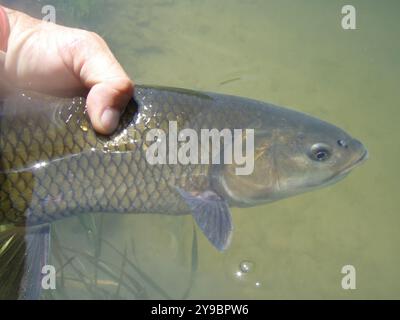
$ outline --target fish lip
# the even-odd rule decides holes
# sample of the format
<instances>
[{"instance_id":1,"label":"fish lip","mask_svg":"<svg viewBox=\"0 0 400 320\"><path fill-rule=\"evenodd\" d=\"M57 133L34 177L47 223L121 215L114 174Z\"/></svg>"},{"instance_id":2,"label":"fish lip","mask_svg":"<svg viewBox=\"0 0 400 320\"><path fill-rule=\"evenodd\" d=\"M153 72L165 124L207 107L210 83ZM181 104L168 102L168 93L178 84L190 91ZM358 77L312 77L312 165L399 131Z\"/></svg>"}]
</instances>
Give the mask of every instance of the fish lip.
<instances>
[{"instance_id":1,"label":"fish lip","mask_svg":"<svg viewBox=\"0 0 400 320\"><path fill-rule=\"evenodd\" d=\"M351 170L358 166L367 160L369 156L368 150L365 149L363 153L360 158L343 170L340 175L348 174Z\"/></svg>"},{"instance_id":2,"label":"fish lip","mask_svg":"<svg viewBox=\"0 0 400 320\"><path fill-rule=\"evenodd\" d=\"M358 159L358 164L365 162L368 158L369 157L369 153L367 149L366 148L363 154L359 160Z\"/></svg>"},{"instance_id":3,"label":"fish lip","mask_svg":"<svg viewBox=\"0 0 400 320\"><path fill-rule=\"evenodd\" d=\"M364 162L368 159L369 155L368 151L369 150L365 149L363 154L362 155L353 165L353 167L358 165Z\"/></svg>"}]
</instances>

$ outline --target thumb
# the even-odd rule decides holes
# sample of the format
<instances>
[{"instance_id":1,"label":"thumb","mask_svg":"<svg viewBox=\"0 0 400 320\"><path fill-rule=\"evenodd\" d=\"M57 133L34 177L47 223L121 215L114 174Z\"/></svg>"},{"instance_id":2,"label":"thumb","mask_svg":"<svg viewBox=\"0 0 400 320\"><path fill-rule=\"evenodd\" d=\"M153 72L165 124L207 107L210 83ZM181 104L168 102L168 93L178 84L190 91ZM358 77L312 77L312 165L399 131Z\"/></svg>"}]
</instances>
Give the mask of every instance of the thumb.
<instances>
[{"instance_id":1,"label":"thumb","mask_svg":"<svg viewBox=\"0 0 400 320\"><path fill-rule=\"evenodd\" d=\"M120 116L131 98L133 94L134 84L129 78L108 47L102 39L96 35L94 35L88 47L88 42L86 42L85 50L81 50L85 54L79 54L75 57L77 62L80 66L78 74L86 87L90 89L87 98L87 110L93 126L96 131L102 134L111 134L118 126Z\"/></svg>"},{"instance_id":2,"label":"thumb","mask_svg":"<svg viewBox=\"0 0 400 320\"><path fill-rule=\"evenodd\" d=\"M116 78L112 80L100 81L91 88L87 97L87 110L93 126L96 131L102 134L111 134L118 126L120 116L131 98L133 93L133 83L127 78Z\"/></svg>"}]
</instances>

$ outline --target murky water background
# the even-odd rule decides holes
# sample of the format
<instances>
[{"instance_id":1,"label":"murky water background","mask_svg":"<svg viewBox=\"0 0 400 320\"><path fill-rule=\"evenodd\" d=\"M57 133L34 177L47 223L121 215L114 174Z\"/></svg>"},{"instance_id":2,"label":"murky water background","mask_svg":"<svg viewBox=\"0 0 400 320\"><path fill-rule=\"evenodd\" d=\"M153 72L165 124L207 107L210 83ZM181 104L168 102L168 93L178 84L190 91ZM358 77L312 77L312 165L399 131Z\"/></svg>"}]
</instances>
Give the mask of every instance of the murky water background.
<instances>
[{"instance_id":1,"label":"murky water background","mask_svg":"<svg viewBox=\"0 0 400 320\"><path fill-rule=\"evenodd\" d=\"M83 219L73 218L55 223L52 261L62 270L58 274L58 290L44 295L48 298L222 298L227 299L324 298L400 298L400 203L398 194L400 177L398 167L400 155L400 92L399 1L351 0L357 11L357 30L342 30L341 25L341 7L350 1L292 0L180 0L70 1L52 0L45 3L55 5L58 22L91 29L105 37L116 56L137 83L166 85L240 95L292 107L338 125L363 142L370 151L370 159L343 181L330 187L271 204L249 209L233 209L235 231L231 248L225 253L218 253L199 232L193 241L193 218L156 215L89 215ZM341 286L341 267L352 264L357 270L357 290L343 290ZM40 16L41 1L2 1L22 7L33 15Z\"/></svg>"}]
</instances>

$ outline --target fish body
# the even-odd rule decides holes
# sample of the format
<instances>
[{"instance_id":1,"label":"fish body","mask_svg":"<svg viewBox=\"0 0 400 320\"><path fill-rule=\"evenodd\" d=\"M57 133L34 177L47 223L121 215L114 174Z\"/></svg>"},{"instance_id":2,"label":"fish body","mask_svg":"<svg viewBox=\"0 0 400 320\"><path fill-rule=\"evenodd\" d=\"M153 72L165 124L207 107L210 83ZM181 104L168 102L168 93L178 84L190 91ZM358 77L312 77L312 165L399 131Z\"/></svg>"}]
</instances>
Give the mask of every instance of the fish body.
<instances>
[{"instance_id":1,"label":"fish body","mask_svg":"<svg viewBox=\"0 0 400 320\"><path fill-rule=\"evenodd\" d=\"M249 99L211 93L201 93L183 89L148 87L139 86L121 119L120 126L113 135L106 137L95 133L86 114L85 99L81 97L69 99L56 98L29 92L18 92L2 100L0 112L0 186L0 224L25 224L29 217L29 225L47 223L67 216L88 212L147 213L186 214L191 211L181 193L198 195L211 190L230 206L249 206L275 200L329 183L344 172L365 158L366 151L362 144L331 124L292 110ZM234 175L235 164L182 164L178 162L163 164L150 164L145 154L152 142L145 139L150 129L160 129L168 134L169 122L176 122L178 130L189 128L200 134L201 129L254 129L256 137L254 149L255 163L254 173L247 176ZM297 159L311 152L311 148L318 143L332 149L337 149L338 157L331 166L321 169L322 161L309 160L311 167L302 163L304 159ZM313 182L313 175L318 175L318 169L327 177ZM309 144L310 150L302 150L304 144ZM341 140L346 147L338 145Z\"/></svg>"},{"instance_id":2,"label":"fish body","mask_svg":"<svg viewBox=\"0 0 400 320\"><path fill-rule=\"evenodd\" d=\"M19 92L2 100L0 112L0 181L1 189L0 224L24 224L28 216L31 224L40 224L83 212L111 212L185 214L189 212L187 204L177 190L198 194L210 190L220 195L229 205L250 206L258 202L245 199L248 193L254 193L243 186L259 188L259 183L252 183L252 177L235 177L230 168L212 164L150 164L146 158L146 151L150 144L145 137L150 129L159 128L168 133L170 121L176 121L179 130L190 128L200 133L201 129L254 129L256 136L255 152L261 152L266 159L255 164L254 176L258 175L264 180L261 185L261 202L271 201L296 192L289 189L279 190L283 185L300 178L299 174L310 174L307 170L296 172L289 179L277 181L276 176L281 173L278 167L292 156L286 149L296 149L307 137L309 126L317 136L312 143L321 143L333 131L331 139L351 144L354 140L341 130L327 123L295 111L244 98L179 89L148 87L138 87L132 100L122 118L120 126L112 136L107 137L96 134L91 125L86 113L84 98L62 99L26 92ZM360 143L356 142L355 150L350 150L358 157L363 158L365 151ZM358 160L350 158L349 165ZM309 177L304 175L302 184ZM339 175L341 169L333 173ZM287 167L287 172L294 169Z\"/></svg>"},{"instance_id":3,"label":"fish body","mask_svg":"<svg viewBox=\"0 0 400 320\"><path fill-rule=\"evenodd\" d=\"M96 134L91 125L86 113L84 98L63 99L25 92L19 92L3 100L0 122L1 126L0 144L1 156L0 179L1 191L0 224L24 224L28 216L30 225L50 222L67 216L85 212L101 212L186 214L190 211L177 189L199 193L212 189L218 173L212 164L174 164L152 165L146 160L146 151L151 143L146 141L146 132L157 127L168 133L170 121L176 122L179 130L190 128L198 132L204 128L224 129L243 128L257 126L261 128L260 116L266 111L263 103L241 98L177 89L138 87L132 100L122 118L120 126L112 136L107 137Z\"/></svg>"},{"instance_id":4,"label":"fish body","mask_svg":"<svg viewBox=\"0 0 400 320\"><path fill-rule=\"evenodd\" d=\"M133 97L122 116L118 129L110 136L99 135L92 128L86 110L85 97L60 98L24 91L18 91L0 99L0 284L0 298L16 297L35 300L40 294L40 270L47 262L50 222L70 216L91 212L132 213L191 214L206 237L219 251L229 247L233 229L230 207L251 207L309 191L338 181L366 159L368 153L363 145L338 127L300 112L245 98L173 88L137 86ZM233 137L239 132L238 140L226 143L225 137L219 136L215 142L225 142L215 153L208 140L202 140L202 130L215 130ZM253 167L246 174L237 174L244 164L235 158L225 162L225 150L235 150L239 141L237 151L245 151ZM180 162L177 158L181 149L183 154L206 154L204 161ZM168 157L167 162L153 162L148 159L153 149L153 158L164 152ZM197 142L199 149L184 149L188 141Z\"/></svg>"}]
</instances>

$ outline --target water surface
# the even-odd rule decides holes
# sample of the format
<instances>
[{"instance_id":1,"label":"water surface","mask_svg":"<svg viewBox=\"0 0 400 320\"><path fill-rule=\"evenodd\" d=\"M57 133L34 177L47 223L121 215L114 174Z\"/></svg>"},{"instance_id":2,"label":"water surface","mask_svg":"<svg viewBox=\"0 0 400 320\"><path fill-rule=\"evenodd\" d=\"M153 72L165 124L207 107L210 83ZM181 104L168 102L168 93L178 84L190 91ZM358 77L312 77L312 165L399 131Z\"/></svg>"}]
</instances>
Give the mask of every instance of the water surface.
<instances>
[{"instance_id":1,"label":"water surface","mask_svg":"<svg viewBox=\"0 0 400 320\"><path fill-rule=\"evenodd\" d=\"M225 253L218 253L199 232L193 246L193 222L191 216L175 217L159 215L90 215L81 219L75 218L56 222L52 261L64 269L58 280L58 289L44 297L53 298L153 298L291 299L330 298L339 299L400 298L400 205L398 193L400 147L399 142L400 92L398 88L400 71L399 1L352 0L357 12L357 30L342 30L341 25L341 8L349 1L291 0L180 0L72 1L51 0L57 11L58 22L95 31L104 37L128 73L139 83L174 86L239 95L292 107L338 125L363 142L369 150L370 159L343 181L330 187L264 206L247 209L233 209L235 231L231 248ZM343 290L341 286L341 267L352 264L357 270L357 290ZM32 14L39 16L42 3L18 4ZM250 271L241 273L241 262L247 262Z\"/></svg>"}]
</instances>

